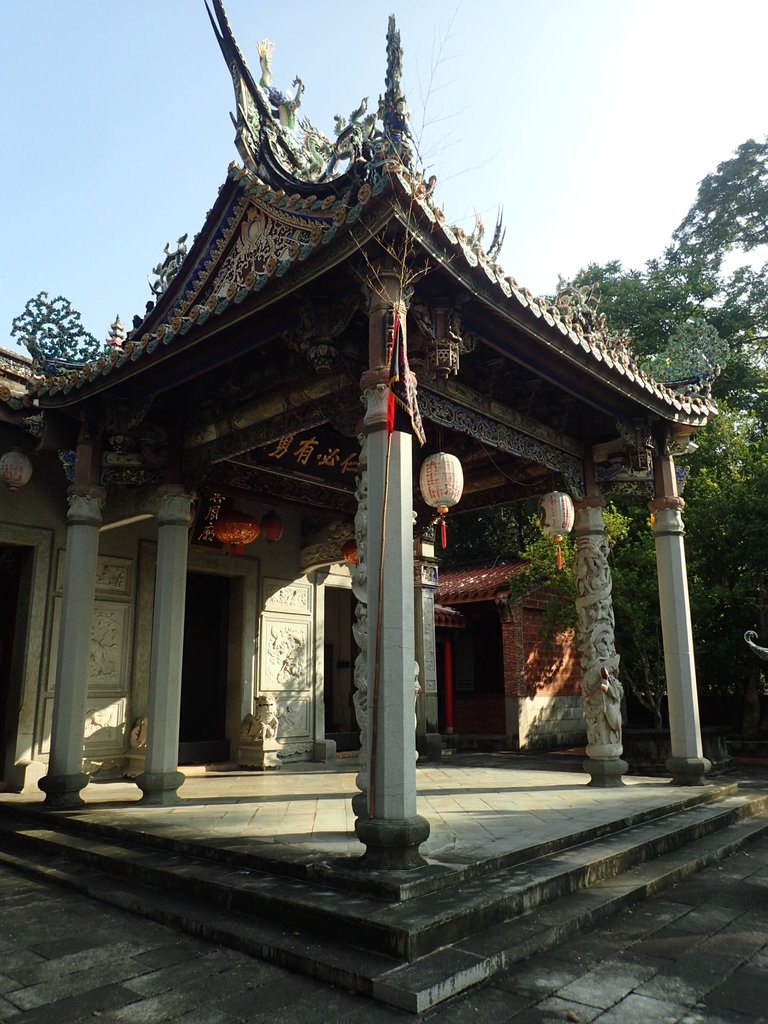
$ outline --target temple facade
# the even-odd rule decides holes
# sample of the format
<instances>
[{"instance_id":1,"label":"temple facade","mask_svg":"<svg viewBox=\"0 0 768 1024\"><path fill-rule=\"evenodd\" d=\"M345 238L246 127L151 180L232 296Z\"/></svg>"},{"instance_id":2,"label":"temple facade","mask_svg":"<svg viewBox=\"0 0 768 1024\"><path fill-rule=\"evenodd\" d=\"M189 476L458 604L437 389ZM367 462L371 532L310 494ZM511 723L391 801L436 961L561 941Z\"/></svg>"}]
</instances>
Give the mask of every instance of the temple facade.
<instances>
[{"instance_id":1,"label":"temple facade","mask_svg":"<svg viewBox=\"0 0 768 1024\"><path fill-rule=\"evenodd\" d=\"M287 758L332 758L335 734L361 733L357 831L371 865L384 868L416 865L429 826L416 812L416 733L425 751L440 750L433 594L437 583L434 535L442 514L418 486L421 468L430 457L452 455L464 471L463 497L452 515L553 493L569 496L575 510L579 682L587 742L585 768L595 786L621 784L621 658L614 645L610 574L602 510L611 487L648 486L653 509L672 736L671 774L679 782L699 783L708 767L701 750L681 511L674 458L716 411L710 399L654 381L637 368L626 339L610 332L587 296L568 288L552 300L537 299L501 269L501 226L484 246L482 224L471 235L451 226L415 161L401 81L401 40L390 18L383 94L375 112L361 104L330 139L297 115L298 102L272 87L269 44L259 46L260 78L252 74L233 36L220 0L212 0L211 23L234 85L237 153L204 224L157 265L149 309L90 362L68 362L38 338L24 337L33 359L3 356L0 390L0 455L7 456L3 480L13 483L11 462L31 468L30 479L0 493L2 783L8 788L42 787L49 807L77 807L91 771L114 771L133 777L147 802L172 803L183 778L178 764L221 759L268 771ZM392 422L392 399L405 420Z\"/></svg>"}]
</instances>

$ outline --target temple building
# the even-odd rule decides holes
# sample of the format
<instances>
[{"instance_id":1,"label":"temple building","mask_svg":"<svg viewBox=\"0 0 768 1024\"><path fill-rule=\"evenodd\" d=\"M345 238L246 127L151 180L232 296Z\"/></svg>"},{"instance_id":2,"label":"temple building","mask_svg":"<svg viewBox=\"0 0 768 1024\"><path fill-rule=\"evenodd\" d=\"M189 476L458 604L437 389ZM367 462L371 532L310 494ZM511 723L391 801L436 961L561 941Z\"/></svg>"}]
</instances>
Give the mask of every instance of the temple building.
<instances>
[{"instance_id":1,"label":"temple building","mask_svg":"<svg viewBox=\"0 0 768 1024\"><path fill-rule=\"evenodd\" d=\"M416 748L431 757L440 750L435 602L441 522L463 475L463 493L451 516L525 499L555 497L575 513L579 688L587 742L586 771L595 785L621 785L621 686L602 507L612 487L648 486L653 511L672 738L671 774L678 783L699 783L709 766L701 751L681 512L674 458L717 410L707 396L654 381L637 367L625 338L611 333L587 296L568 288L551 300L537 299L501 269L501 226L486 245L480 223L471 235L451 225L417 165L401 83L401 40L390 18L383 93L376 109L360 104L332 139L297 114L299 103L271 85L270 45L259 46L260 77L249 71L219 0L212 0L211 24L235 87L235 142L239 156L190 244L183 238L155 269L154 300L126 334L118 323L104 352L86 362L66 361L51 343L26 336L32 362L3 353L0 369L0 600L2 604L0 780L7 789L42 788L48 807L77 807L91 771L111 771L133 777L147 802L171 803L183 779L178 764L221 760L256 769L274 769L287 759L324 760L334 756L334 736L361 735L357 832L373 867L416 865L429 825L416 812Z\"/></svg>"}]
</instances>

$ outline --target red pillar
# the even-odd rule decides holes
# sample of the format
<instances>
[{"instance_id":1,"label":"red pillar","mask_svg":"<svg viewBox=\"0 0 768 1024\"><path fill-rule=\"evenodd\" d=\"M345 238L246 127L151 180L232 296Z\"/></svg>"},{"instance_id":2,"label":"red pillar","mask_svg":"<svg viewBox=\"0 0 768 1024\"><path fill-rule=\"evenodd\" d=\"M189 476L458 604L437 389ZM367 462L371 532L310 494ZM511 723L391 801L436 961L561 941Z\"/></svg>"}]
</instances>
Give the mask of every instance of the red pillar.
<instances>
[{"instance_id":1,"label":"red pillar","mask_svg":"<svg viewBox=\"0 0 768 1024\"><path fill-rule=\"evenodd\" d=\"M443 646L444 688L444 727L447 734L453 733L454 725L453 693L454 689L453 654L452 641L446 639Z\"/></svg>"}]
</instances>

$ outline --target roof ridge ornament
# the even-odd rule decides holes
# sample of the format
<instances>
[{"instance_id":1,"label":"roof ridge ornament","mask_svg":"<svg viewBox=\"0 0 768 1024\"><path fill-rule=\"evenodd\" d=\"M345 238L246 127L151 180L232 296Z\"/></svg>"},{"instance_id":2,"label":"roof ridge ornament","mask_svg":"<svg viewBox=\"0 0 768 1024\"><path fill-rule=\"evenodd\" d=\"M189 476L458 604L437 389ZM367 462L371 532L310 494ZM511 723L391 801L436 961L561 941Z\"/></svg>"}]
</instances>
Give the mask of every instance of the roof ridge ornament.
<instances>
[{"instance_id":1,"label":"roof ridge ornament","mask_svg":"<svg viewBox=\"0 0 768 1024\"><path fill-rule=\"evenodd\" d=\"M338 115L334 119L335 138L330 138L317 128L307 116L297 117L305 89L304 82L297 74L293 80L295 94L275 88L272 79L272 57L275 44L265 38L257 46L261 74L258 83L252 74L230 28L222 0L205 0L207 13L231 75L235 92L236 114L230 115L236 130L235 144L245 167L269 185L289 192L302 185L311 186L326 184L337 193L336 179L348 176L360 184L369 177L372 168L379 168L389 160L396 160L407 168L412 165L414 144L410 132L406 101L402 89L402 49L394 15L389 16L387 38L387 67L384 92L375 111L368 111L368 96L364 97L348 118Z\"/></svg>"}]
</instances>

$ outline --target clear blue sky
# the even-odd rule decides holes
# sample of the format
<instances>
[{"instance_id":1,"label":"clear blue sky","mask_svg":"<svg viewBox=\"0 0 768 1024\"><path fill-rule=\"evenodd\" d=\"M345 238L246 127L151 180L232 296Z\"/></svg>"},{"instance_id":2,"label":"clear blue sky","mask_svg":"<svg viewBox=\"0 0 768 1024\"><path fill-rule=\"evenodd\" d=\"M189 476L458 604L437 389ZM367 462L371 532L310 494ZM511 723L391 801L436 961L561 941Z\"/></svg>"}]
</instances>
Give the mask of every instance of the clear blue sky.
<instances>
[{"instance_id":1,"label":"clear blue sky","mask_svg":"<svg viewBox=\"0 0 768 1024\"><path fill-rule=\"evenodd\" d=\"M768 135L765 74L768 4L762 0L600 0L421 0L294 0L289 4L225 0L229 18L247 61L257 73L256 43L265 37L274 40L273 79L285 89L298 73L305 83L302 111L330 135L335 112L348 115L366 94L373 105L383 88L387 15L396 13L405 55L405 80L414 128L449 222L471 228L476 208L492 230L497 205L503 205L507 234L500 262L521 283L542 294L591 261L619 260L633 267L660 253L694 199L698 181L747 138ZM231 83L201 0L0 0L0 226L0 347L11 347L10 321L39 290L65 295L81 312L87 329L102 339L117 312L127 326L151 296L146 280L168 241L198 231L236 152L233 144Z\"/></svg>"}]
</instances>

